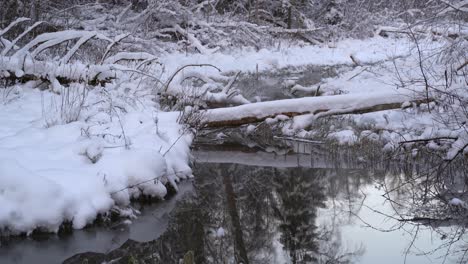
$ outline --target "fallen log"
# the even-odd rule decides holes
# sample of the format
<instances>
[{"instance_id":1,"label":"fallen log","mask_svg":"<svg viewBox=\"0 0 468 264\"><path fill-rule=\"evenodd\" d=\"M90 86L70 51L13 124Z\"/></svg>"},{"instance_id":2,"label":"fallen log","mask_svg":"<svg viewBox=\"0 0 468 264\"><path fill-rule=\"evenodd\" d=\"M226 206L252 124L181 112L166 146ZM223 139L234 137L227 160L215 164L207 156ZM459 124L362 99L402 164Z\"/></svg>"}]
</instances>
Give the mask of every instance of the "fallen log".
<instances>
[{"instance_id":1,"label":"fallen log","mask_svg":"<svg viewBox=\"0 0 468 264\"><path fill-rule=\"evenodd\" d=\"M386 27L380 27L375 31L377 35L384 37L388 37L388 33L398 34L402 34L411 35L415 33L417 34L421 34L425 35L430 34L434 36L441 36L446 37L452 39L456 39L460 37L468 40L468 32L465 30L459 30L455 27L451 28L440 28L434 27L430 28L426 28L422 26L418 26L409 28Z\"/></svg>"},{"instance_id":2,"label":"fallen log","mask_svg":"<svg viewBox=\"0 0 468 264\"><path fill-rule=\"evenodd\" d=\"M24 82L36 80L48 81L53 77L60 81L60 83L65 84L73 82L82 83L87 83L91 85L103 84L114 79L118 70L118 65L111 64L97 65L80 63L82 62L63 63L56 61L44 61L34 60L30 58L25 58L0 56L0 79L4 79L16 82Z\"/></svg>"},{"instance_id":3,"label":"fallen log","mask_svg":"<svg viewBox=\"0 0 468 264\"><path fill-rule=\"evenodd\" d=\"M333 115L354 114L359 114L394 109L402 108L410 106L414 103L418 105L422 103L429 103L426 97L392 92L386 92L384 93L358 94L350 94L330 96L312 97L298 98L255 103L231 107L207 110L203 112L204 124L205 127L228 127L237 126L264 121L268 118L273 118L279 115L291 117L302 115L312 115L317 118Z\"/></svg>"},{"instance_id":4,"label":"fallen log","mask_svg":"<svg viewBox=\"0 0 468 264\"><path fill-rule=\"evenodd\" d=\"M15 72L9 71L4 71L4 77L0 76L0 79L4 79L12 83L25 83L31 81L39 81L47 83L51 81L48 76L44 76L32 74L24 74L17 76ZM98 86L96 85L104 86L105 84L110 82L113 78L108 77L104 79L99 79L97 74L96 78L86 80L78 78L70 78L66 76L57 76L56 78L59 82L59 83L63 85L67 85L71 83L85 83L92 86Z\"/></svg>"}]
</instances>

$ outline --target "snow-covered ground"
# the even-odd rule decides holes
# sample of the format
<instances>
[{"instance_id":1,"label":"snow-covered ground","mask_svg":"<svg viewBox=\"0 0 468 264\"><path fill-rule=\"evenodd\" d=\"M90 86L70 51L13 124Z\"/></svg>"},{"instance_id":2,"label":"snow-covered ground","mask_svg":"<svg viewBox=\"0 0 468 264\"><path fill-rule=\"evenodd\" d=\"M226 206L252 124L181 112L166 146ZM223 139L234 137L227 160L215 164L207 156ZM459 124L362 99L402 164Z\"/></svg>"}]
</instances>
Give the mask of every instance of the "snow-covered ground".
<instances>
[{"instance_id":1,"label":"snow-covered ground","mask_svg":"<svg viewBox=\"0 0 468 264\"><path fill-rule=\"evenodd\" d=\"M189 54L181 52L164 55L160 61L169 69L174 69L182 65L191 64L200 64L207 63L212 64L224 71L236 71L251 72L273 70L291 66L298 66L317 65L321 66L340 65L350 65L354 64L350 56L354 57L361 63L374 63L387 60L394 58L408 56L414 46L412 42L406 38L383 38L379 36L365 40L349 39L343 40L332 45L314 46L287 46L279 47L273 50L262 49L258 51L246 48L241 50L232 51L228 53L198 54ZM211 69L203 69L207 71Z\"/></svg>"},{"instance_id":2,"label":"snow-covered ground","mask_svg":"<svg viewBox=\"0 0 468 264\"><path fill-rule=\"evenodd\" d=\"M191 170L188 164L191 135L181 133L182 128L177 122L178 112L158 112L150 98L143 98L133 106L125 101L125 87L112 87L89 90L79 120L68 124L62 122L63 96L47 91L42 91L23 85L17 85L11 93L9 101L2 101L0 107L0 229L7 229L14 233L19 232L30 232L37 228L56 232L63 221L73 222L73 228L81 228L93 222L99 213L103 214L114 208L120 207L122 214L133 211L123 210L129 205L130 199L143 195L163 198L167 191L165 185L169 181L173 182L180 177L191 176Z\"/></svg>"}]
</instances>

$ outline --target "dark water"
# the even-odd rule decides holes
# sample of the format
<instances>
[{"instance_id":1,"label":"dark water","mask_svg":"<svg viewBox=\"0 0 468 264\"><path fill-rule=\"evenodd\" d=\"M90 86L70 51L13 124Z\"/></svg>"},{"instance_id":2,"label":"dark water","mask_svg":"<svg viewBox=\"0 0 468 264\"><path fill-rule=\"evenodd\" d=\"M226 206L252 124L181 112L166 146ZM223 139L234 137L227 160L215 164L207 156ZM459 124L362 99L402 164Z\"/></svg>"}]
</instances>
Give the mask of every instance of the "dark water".
<instances>
[{"instance_id":1,"label":"dark water","mask_svg":"<svg viewBox=\"0 0 468 264\"><path fill-rule=\"evenodd\" d=\"M193 186L186 182L186 194L143 211L143 215L130 226L114 229L87 229L76 232L68 238L54 238L43 241L23 240L0 249L0 263L57 263L69 256L68 263L178 263L185 258L188 263L218 263L379 263L463 263L467 244L464 226L450 221L400 221L423 215L416 208L422 208L435 202L419 196L422 182L409 181L410 175L419 169L364 162L357 162L361 159L337 159L336 155L332 156L313 154L279 154L275 151L263 152L205 149L193 151L196 158ZM306 152L312 153L313 147L309 147Z\"/></svg>"},{"instance_id":2,"label":"dark water","mask_svg":"<svg viewBox=\"0 0 468 264\"><path fill-rule=\"evenodd\" d=\"M180 263L184 258L193 259L195 263L394 263L456 263L464 259L462 250L466 247L464 231L459 225L452 225L446 222L424 222L400 221L414 216L416 211L412 209L420 202L415 195L421 191L414 185L401 184L408 181L408 171L405 166L389 168L381 164L375 166L368 163L351 162L323 155L284 154L279 156L275 151L267 152L237 151L205 149L193 151L196 158L194 187L195 191L191 196L179 201L172 213L169 226L159 239L145 243L130 242L109 254L82 254L71 259L66 263L80 263L85 259L91 263L115 260L119 263L126 263L137 260L141 263Z\"/></svg>"}]
</instances>

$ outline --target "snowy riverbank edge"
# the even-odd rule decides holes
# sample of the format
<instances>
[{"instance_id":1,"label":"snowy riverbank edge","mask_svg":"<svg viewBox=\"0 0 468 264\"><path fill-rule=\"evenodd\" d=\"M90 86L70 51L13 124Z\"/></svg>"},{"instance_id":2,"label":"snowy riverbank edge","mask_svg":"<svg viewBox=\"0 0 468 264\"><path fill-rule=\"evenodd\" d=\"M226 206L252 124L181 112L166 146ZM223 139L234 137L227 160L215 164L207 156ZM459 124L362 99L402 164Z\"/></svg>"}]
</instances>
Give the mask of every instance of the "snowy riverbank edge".
<instances>
[{"instance_id":1,"label":"snowy riverbank edge","mask_svg":"<svg viewBox=\"0 0 468 264\"><path fill-rule=\"evenodd\" d=\"M170 184L177 189L176 180L192 176L189 165L189 147L192 139L191 135L181 133L182 127L177 122L178 112L158 112L150 100L143 100L140 104L129 107L122 102L120 107L125 107L125 114L109 114L106 110L108 105L99 102L103 99L102 91L98 89L91 90L87 98L89 107L83 109L82 115L87 117L71 123L60 123L60 113L56 113L56 105L61 103L59 95L46 91L40 91L23 85L12 88L17 98L6 104L0 104L0 217L0 231L5 234L30 233L36 229L49 232L57 232L63 222L71 222L74 229L80 229L93 222L99 214L105 215L112 210L125 217L134 218L137 211L129 209L130 200L144 195L163 199L167 192L166 186ZM111 95L114 104L118 104L119 95Z\"/></svg>"}]
</instances>

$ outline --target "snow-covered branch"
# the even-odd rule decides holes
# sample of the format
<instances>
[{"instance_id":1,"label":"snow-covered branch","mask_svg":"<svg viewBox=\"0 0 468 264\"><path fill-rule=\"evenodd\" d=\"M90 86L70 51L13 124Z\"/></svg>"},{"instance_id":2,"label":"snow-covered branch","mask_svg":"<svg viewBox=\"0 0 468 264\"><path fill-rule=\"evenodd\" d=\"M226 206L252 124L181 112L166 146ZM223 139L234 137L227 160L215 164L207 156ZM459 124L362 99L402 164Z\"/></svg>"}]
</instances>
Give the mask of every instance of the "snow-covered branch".
<instances>
[{"instance_id":1,"label":"snow-covered branch","mask_svg":"<svg viewBox=\"0 0 468 264\"><path fill-rule=\"evenodd\" d=\"M41 34L21 47L11 55L8 55L18 42L21 39L35 28L41 24L41 22L37 22L16 37L13 41L6 44L0 56L0 79L5 78L14 81L25 82L33 80L39 80L51 82L57 80L63 84L75 82L81 82L94 85L108 82L116 77L118 71L129 71L149 77L156 78L153 76L145 73L140 70L123 67L116 64L122 61L139 61L148 62L157 59L154 55L144 52L121 52L104 59L116 43L129 35L127 34L119 35L113 40L102 34L95 31L68 30ZM100 63L84 63L80 61L69 61L84 44L93 38L106 41L110 43L107 47ZM62 43L74 40L78 39L73 46L58 60L36 59L37 55L45 50L50 49ZM29 19L18 19L9 25L6 29L2 30L2 34L6 32L15 25Z\"/></svg>"},{"instance_id":2,"label":"snow-covered branch","mask_svg":"<svg viewBox=\"0 0 468 264\"><path fill-rule=\"evenodd\" d=\"M191 33L187 30L182 29L179 25L174 25L174 31L180 34L186 38L194 48L195 48L202 54L210 54L215 52L220 48L213 48L211 49L206 47L196 38L194 34Z\"/></svg>"},{"instance_id":3,"label":"snow-covered branch","mask_svg":"<svg viewBox=\"0 0 468 264\"><path fill-rule=\"evenodd\" d=\"M40 21L35 23L33 25L29 27L19 35L8 45L7 44L1 53L2 56L8 55L7 54L11 49L15 47L16 43L25 36L31 31L44 22Z\"/></svg>"},{"instance_id":4,"label":"snow-covered branch","mask_svg":"<svg viewBox=\"0 0 468 264\"><path fill-rule=\"evenodd\" d=\"M18 18L7 26L7 27L1 30L0 31L0 37L7 33L10 30L15 26L23 22L31 20L29 19L31 18L20 17L22 18Z\"/></svg>"},{"instance_id":5,"label":"snow-covered branch","mask_svg":"<svg viewBox=\"0 0 468 264\"><path fill-rule=\"evenodd\" d=\"M41 52L52 47L62 43L68 41L75 39L83 39L84 43L92 37L110 42L113 40L97 32L82 31L74 30L66 30L57 32L45 33L41 34L18 50L13 56L25 56L29 53L32 58L34 58ZM37 47L33 51L29 52L33 47ZM75 48L78 48L82 45L77 45L79 46ZM73 50L71 56L74 52Z\"/></svg>"},{"instance_id":6,"label":"snow-covered branch","mask_svg":"<svg viewBox=\"0 0 468 264\"><path fill-rule=\"evenodd\" d=\"M468 13L468 0L465 0L458 3L451 4L449 1L441 0L440 1L447 5L447 8L438 13L440 14L438 15L443 15L449 12L456 11Z\"/></svg>"}]
</instances>

